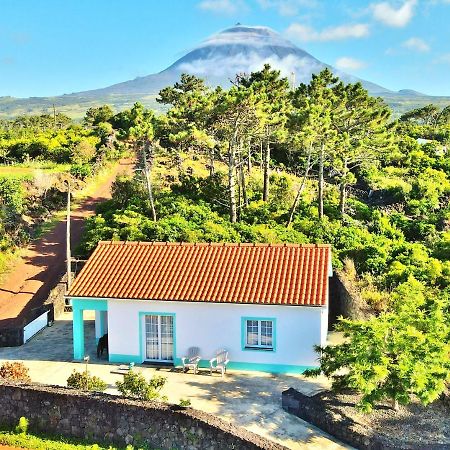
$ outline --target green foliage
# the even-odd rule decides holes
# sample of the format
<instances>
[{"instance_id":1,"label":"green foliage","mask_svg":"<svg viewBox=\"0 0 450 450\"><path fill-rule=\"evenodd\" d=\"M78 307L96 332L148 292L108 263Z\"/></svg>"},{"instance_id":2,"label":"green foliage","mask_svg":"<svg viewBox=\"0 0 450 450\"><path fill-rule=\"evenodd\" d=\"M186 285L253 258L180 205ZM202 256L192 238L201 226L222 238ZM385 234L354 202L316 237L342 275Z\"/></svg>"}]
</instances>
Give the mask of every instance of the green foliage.
<instances>
[{"instance_id":1,"label":"green foliage","mask_svg":"<svg viewBox=\"0 0 450 450\"><path fill-rule=\"evenodd\" d=\"M190 399L185 399L181 398L179 402L179 406L184 407L189 407L191 406L191 402Z\"/></svg>"},{"instance_id":2,"label":"green foliage","mask_svg":"<svg viewBox=\"0 0 450 450\"><path fill-rule=\"evenodd\" d=\"M130 369L124 376L122 381L117 381L116 384L118 390L123 396L135 398L141 400L161 400L165 401L166 397L161 395L161 391L167 382L167 378L162 376L153 376L148 382L144 376Z\"/></svg>"},{"instance_id":3,"label":"green foliage","mask_svg":"<svg viewBox=\"0 0 450 450\"><path fill-rule=\"evenodd\" d=\"M407 404L415 397L426 405L438 398L450 378L450 332L448 310L445 306L449 299L437 292L428 292L423 284L411 278L397 287L392 296L392 306L391 310L367 321L341 320L336 329L343 332L347 339L346 343L317 349L321 352L319 369L307 372L307 376L322 373L332 378L334 389L351 388L362 394L359 405L362 410L370 412L375 404L386 399L392 400L394 407L396 403Z\"/></svg>"},{"instance_id":4,"label":"green foliage","mask_svg":"<svg viewBox=\"0 0 450 450\"><path fill-rule=\"evenodd\" d=\"M77 372L74 370L67 380L67 386L73 388L81 390L90 391L103 391L107 388L107 384L102 380L98 377L91 375L86 371Z\"/></svg>"},{"instance_id":5,"label":"green foliage","mask_svg":"<svg viewBox=\"0 0 450 450\"><path fill-rule=\"evenodd\" d=\"M18 424L15 428L15 432L18 434L27 434L29 425L29 422L24 416L20 417Z\"/></svg>"},{"instance_id":6,"label":"green foliage","mask_svg":"<svg viewBox=\"0 0 450 450\"><path fill-rule=\"evenodd\" d=\"M24 433L19 430L13 433L9 431L0 431L0 445L4 446L40 450L116 450L116 447L108 446L101 446L97 444L87 443L83 441L64 437L56 437L38 436L28 433ZM127 447L127 450L133 450L133 447Z\"/></svg>"}]
</instances>

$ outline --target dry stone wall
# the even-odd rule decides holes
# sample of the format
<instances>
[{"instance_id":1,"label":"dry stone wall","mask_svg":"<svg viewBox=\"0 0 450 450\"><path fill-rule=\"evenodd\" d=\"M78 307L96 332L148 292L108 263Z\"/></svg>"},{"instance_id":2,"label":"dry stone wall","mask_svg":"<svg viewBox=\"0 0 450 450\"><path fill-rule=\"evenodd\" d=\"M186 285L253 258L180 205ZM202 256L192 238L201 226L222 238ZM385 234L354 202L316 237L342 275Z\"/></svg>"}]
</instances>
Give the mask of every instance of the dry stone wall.
<instances>
[{"instance_id":1,"label":"dry stone wall","mask_svg":"<svg viewBox=\"0 0 450 450\"><path fill-rule=\"evenodd\" d=\"M224 421L217 417L191 408L183 408L173 405L155 402L142 402L105 394L90 394L66 388L48 386L0 383L0 423L10 426L16 425L22 415L30 421L30 430L71 437L84 438L98 442L113 443L119 445L133 444L138 446L144 443L153 448L166 449L192 450L196 449L215 450L237 449L248 450L264 449L269 450L281 450L285 447Z\"/></svg>"}]
</instances>

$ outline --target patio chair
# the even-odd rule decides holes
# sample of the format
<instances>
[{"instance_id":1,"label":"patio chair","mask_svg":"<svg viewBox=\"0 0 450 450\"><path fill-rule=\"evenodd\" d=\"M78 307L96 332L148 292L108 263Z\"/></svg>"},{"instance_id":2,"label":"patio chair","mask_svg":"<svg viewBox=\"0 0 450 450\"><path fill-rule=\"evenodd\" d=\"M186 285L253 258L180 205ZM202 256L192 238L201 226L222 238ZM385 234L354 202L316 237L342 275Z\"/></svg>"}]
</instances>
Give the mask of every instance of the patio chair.
<instances>
[{"instance_id":1,"label":"patio chair","mask_svg":"<svg viewBox=\"0 0 450 450\"><path fill-rule=\"evenodd\" d=\"M223 377L226 372L226 368L229 361L228 356L228 351L224 349L221 349L216 351L216 356L210 360L210 375L211 373L211 376L213 371L217 372L221 372L221 376Z\"/></svg>"},{"instance_id":2,"label":"patio chair","mask_svg":"<svg viewBox=\"0 0 450 450\"><path fill-rule=\"evenodd\" d=\"M183 367L183 371L186 372L190 369L193 369L194 373L195 374L196 374L198 369L198 365L201 359L200 354L200 349L197 347L190 347L188 350L188 355L181 358Z\"/></svg>"}]
</instances>

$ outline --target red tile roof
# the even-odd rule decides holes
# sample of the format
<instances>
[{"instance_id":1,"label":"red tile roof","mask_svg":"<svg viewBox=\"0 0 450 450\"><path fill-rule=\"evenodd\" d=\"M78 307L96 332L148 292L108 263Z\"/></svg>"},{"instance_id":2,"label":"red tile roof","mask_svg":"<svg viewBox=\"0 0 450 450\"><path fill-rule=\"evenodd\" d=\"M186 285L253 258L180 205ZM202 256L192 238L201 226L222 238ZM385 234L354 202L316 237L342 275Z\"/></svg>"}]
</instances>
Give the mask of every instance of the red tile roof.
<instances>
[{"instance_id":1,"label":"red tile roof","mask_svg":"<svg viewBox=\"0 0 450 450\"><path fill-rule=\"evenodd\" d=\"M110 241L100 243L76 279L67 297L78 297L209 302L230 303L321 306L326 304L328 296L328 279L331 260L331 249L329 245L267 244L244 244L127 242Z\"/></svg>"}]
</instances>

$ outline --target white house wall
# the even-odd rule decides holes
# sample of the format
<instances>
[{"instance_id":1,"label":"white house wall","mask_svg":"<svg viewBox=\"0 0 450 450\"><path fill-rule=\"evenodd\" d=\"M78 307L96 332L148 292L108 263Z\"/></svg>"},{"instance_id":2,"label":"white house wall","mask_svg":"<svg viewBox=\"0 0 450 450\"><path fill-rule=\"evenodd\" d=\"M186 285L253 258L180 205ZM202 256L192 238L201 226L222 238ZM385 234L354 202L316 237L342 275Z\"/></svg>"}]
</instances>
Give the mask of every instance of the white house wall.
<instances>
[{"instance_id":1,"label":"white house wall","mask_svg":"<svg viewBox=\"0 0 450 450\"><path fill-rule=\"evenodd\" d=\"M328 320L327 308L296 306L279 306L228 304L214 304L153 301L108 300L108 330L109 352L113 360L120 360L120 355L124 355L123 359L126 363L126 357L134 357L136 362L140 356L140 330L139 321L140 313L175 313L176 353L177 359L185 355L189 347L196 346L200 348L202 359L211 359L218 348L226 348L229 352L229 357L232 362L242 363L276 365L317 366L317 356L312 347L317 344L323 344ZM241 317L276 318L276 351L242 350L242 336ZM141 325L143 331L145 326Z\"/></svg>"}]
</instances>

